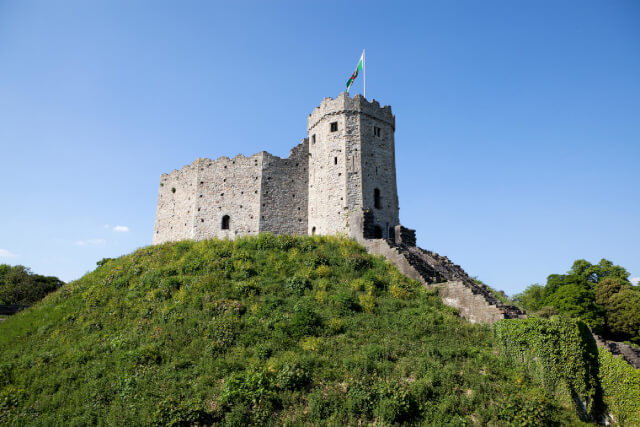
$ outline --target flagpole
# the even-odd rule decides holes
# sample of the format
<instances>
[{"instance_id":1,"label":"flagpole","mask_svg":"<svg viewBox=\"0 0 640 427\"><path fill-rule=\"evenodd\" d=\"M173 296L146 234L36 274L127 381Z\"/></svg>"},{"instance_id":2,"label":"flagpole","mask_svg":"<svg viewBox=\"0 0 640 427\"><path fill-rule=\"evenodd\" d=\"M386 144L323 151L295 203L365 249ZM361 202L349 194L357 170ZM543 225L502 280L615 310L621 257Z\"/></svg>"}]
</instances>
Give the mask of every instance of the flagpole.
<instances>
[{"instance_id":1,"label":"flagpole","mask_svg":"<svg viewBox=\"0 0 640 427\"><path fill-rule=\"evenodd\" d=\"M366 98L366 66L365 53L365 49L363 49L363 93L364 97Z\"/></svg>"}]
</instances>

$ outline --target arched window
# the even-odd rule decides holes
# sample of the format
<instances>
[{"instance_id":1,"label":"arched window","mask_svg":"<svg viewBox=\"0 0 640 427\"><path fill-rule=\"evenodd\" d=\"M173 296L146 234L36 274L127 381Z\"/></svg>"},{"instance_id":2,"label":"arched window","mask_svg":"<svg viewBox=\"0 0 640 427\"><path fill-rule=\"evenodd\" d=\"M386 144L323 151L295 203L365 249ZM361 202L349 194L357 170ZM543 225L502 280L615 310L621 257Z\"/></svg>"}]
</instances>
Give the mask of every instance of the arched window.
<instances>
[{"instance_id":1,"label":"arched window","mask_svg":"<svg viewBox=\"0 0 640 427\"><path fill-rule=\"evenodd\" d=\"M379 225L375 225L373 231L373 238L379 239L382 238L382 229Z\"/></svg>"},{"instance_id":2,"label":"arched window","mask_svg":"<svg viewBox=\"0 0 640 427\"><path fill-rule=\"evenodd\" d=\"M377 209L381 209L380 190L377 188L375 188L374 191L374 207Z\"/></svg>"},{"instance_id":3,"label":"arched window","mask_svg":"<svg viewBox=\"0 0 640 427\"><path fill-rule=\"evenodd\" d=\"M221 229L226 230L228 230L230 227L230 217L229 215L225 215L222 217L221 228Z\"/></svg>"},{"instance_id":4,"label":"arched window","mask_svg":"<svg viewBox=\"0 0 640 427\"><path fill-rule=\"evenodd\" d=\"M312 236L314 236L316 232L316 228L314 225L312 228Z\"/></svg>"}]
</instances>

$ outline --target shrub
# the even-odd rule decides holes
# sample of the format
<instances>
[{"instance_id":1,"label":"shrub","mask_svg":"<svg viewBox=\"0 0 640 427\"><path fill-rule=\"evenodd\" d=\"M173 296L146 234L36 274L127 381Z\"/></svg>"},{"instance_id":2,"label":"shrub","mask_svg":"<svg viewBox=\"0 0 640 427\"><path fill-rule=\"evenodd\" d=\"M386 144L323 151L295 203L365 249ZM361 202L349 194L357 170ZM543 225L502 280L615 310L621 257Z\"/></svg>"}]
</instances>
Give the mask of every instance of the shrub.
<instances>
[{"instance_id":1,"label":"shrub","mask_svg":"<svg viewBox=\"0 0 640 427\"><path fill-rule=\"evenodd\" d=\"M356 312L360 310L360 307L356 301L355 297L350 293L345 292L341 292L333 295L332 300L337 307L340 314L348 315L352 312Z\"/></svg>"},{"instance_id":2,"label":"shrub","mask_svg":"<svg viewBox=\"0 0 640 427\"><path fill-rule=\"evenodd\" d=\"M371 295L360 295L359 297L359 301L360 305L365 312L373 312L374 309L376 305L376 300L375 296Z\"/></svg>"},{"instance_id":3,"label":"shrub","mask_svg":"<svg viewBox=\"0 0 640 427\"><path fill-rule=\"evenodd\" d=\"M292 336L296 338L300 338L307 335L317 335L322 327L322 319L312 308L305 304L300 304L295 307L294 315L291 320L289 329Z\"/></svg>"},{"instance_id":4,"label":"shrub","mask_svg":"<svg viewBox=\"0 0 640 427\"><path fill-rule=\"evenodd\" d=\"M311 282L307 278L298 276L294 276L287 279L285 283L285 288L296 294L301 295L307 290L312 288Z\"/></svg>"}]
</instances>

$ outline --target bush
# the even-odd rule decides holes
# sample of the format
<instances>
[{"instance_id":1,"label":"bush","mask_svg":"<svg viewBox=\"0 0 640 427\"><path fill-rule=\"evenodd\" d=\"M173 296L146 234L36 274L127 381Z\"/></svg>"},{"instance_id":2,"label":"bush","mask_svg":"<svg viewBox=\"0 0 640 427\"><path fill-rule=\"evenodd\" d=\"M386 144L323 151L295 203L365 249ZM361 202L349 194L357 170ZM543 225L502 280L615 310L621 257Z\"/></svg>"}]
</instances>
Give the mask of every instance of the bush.
<instances>
[{"instance_id":1,"label":"bush","mask_svg":"<svg viewBox=\"0 0 640 427\"><path fill-rule=\"evenodd\" d=\"M307 290L312 288L311 282L306 278L298 276L294 276L287 279L285 283L285 288L296 294L301 295Z\"/></svg>"}]
</instances>

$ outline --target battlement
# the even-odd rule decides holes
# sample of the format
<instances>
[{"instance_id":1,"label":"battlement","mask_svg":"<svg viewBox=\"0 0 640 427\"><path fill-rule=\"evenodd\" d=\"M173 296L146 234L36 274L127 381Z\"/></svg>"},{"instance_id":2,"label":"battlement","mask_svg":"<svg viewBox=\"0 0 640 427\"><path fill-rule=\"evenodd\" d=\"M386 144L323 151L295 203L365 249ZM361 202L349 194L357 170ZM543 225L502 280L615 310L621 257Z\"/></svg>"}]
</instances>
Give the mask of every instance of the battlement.
<instances>
[{"instance_id":1,"label":"battlement","mask_svg":"<svg viewBox=\"0 0 640 427\"><path fill-rule=\"evenodd\" d=\"M395 117L392 113L390 106L380 107L379 101L373 100L370 102L360 94L356 95L352 98L345 92L344 92L334 99L329 97L323 99L321 103L308 117L308 130L313 129L322 118L328 115L345 114L361 114L388 124L395 130Z\"/></svg>"}]
</instances>

